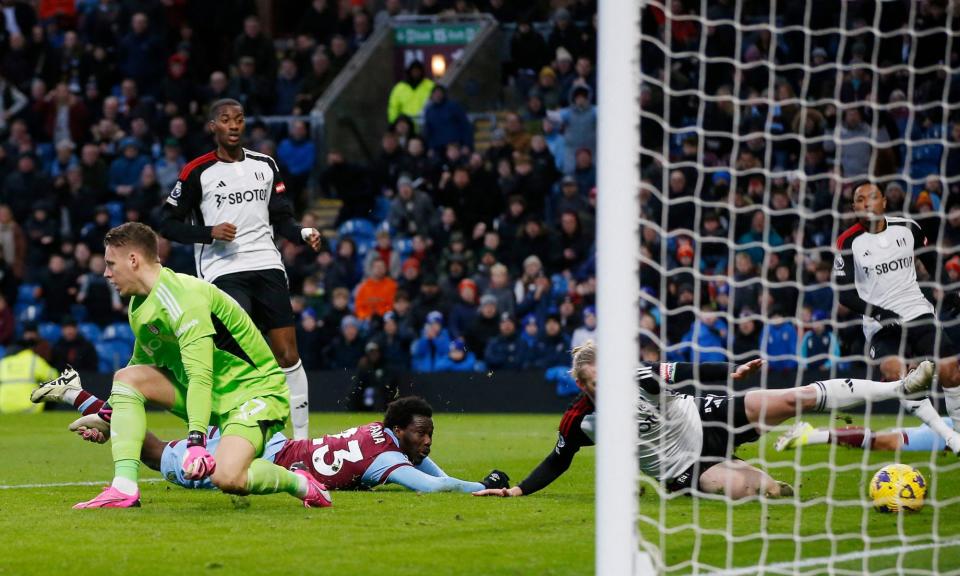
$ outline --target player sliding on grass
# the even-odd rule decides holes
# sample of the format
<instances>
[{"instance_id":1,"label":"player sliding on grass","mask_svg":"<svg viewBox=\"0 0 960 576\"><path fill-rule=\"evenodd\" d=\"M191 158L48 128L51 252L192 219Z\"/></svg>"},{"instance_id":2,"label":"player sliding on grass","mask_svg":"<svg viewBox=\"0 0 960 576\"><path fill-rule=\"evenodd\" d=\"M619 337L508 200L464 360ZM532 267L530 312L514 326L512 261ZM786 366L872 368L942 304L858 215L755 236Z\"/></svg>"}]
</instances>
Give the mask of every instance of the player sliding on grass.
<instances>
[{"instance_id":1,"label":"player sliding on grass","mask_svg":"<svg viewBox=\"0 0 960 576\"><path fill-rule=\"evenodd\" d=\"M777 451L793 450L801 446L812 445L835 444L864 449L864 450L926 452L948 450L948 445L944 438L927 425L876 432L862 426L848 426L834 429L828 428L816 428L807 422L799 421L789 430L780 436L775 445ZM942 425L952 430L953 421L949 418L941 418Z\"/></svg>"},{"instance_id":2,"label":"player sliding on grass","mask_svg":"<svg viewBox=\"0 0 960 576\"><path fill-rule=\"evenodd\" d=\"M145 402L150 401L165 407L188 423L188 437L181 467L186 478L198 480L208 477L222 491L238 494L263 494L285 492L302 499L306 507L331 505L326 488L304 471L293 472L257 457L263 454L265 440L283 427L289 415L289 398L285 378L264 339L248 316L235 301L210 283L165 269L158 260L158 237L150 227L139 223L126 223L109 231L105 238L106 277L122 295L129 298L129 322L136 339L133 355L127 367L115 372L109 404L113 412L105 408L88 420L108 420L115 472L113 483L91 501L76 504L75 508L122 508L140 505L138 482L140 456L146 430ZM223 431L216 459L206 450L206 431L212 422Z\"/></svg>"},{"instance_id":3,"label":"player sliding on grass","mask_svg":"<svg viewBox=\"0 0 960 576\"><path fill-rule=\"evenodd\" d=\"M641 471L664 484L672 492L693 490L738 499L760 494L771 497L790 496L794 491L788 484L776 481L765 472L738 459L734 452L741 444L754 441L771 428L804 412L823 412L922 393L929 389L935 365L927 360L903 379L895 382L842 379L825 380L797 388L780 390L752 390L741 396L708 396L700 398L674 392L673 388L697 374L702 381L726 381L728 374L735 380L743 379L761 368L763 360L754 360L740 366L724 363L676 363L642 364L638 371L639 396L638 403L638 456ZM556 447L529 476L513 488L482 490L477 496L518 496L531 494L545 487L566 471L580 447L594 445L596 373L594 344L589 342L574 349L571 372L583 394L562 417Z\"/></svg>"},{"instance_id":4,"label":"player sliding on grass","mask_svg":"<svg viewBox=\"0 0 960 576\"><path fill-rule=\"evenodd\" d=\"M447 476L440 467L429 458L433 434L432 407L421 397L403 397L389 404L382 422L374 422L311 440L289 440L279 431L267 441L262 458L285 468L303 468L329 489L343 490L369 488L388 483L399 485L418 492L473 492L487 488L509 487L509 478L502 472L494 470L481 482L469 482ZM32 398L36 402L58 401L74 406L83 416L70 426L86 440L101 443L108 440L98 427L91 427L91 416L96 415L105 402L82 389L80 377L71 367L57 379L46 383L34 391ZM189 445L183 440L164 442L147 430L139 459L150 468L158 471L170 482L188 488L214 488L209 479L197 480L187 479L181 465ZM214 427L209 427L207 449L216 457L221 432Z\"/></svg>"}]
</instances>

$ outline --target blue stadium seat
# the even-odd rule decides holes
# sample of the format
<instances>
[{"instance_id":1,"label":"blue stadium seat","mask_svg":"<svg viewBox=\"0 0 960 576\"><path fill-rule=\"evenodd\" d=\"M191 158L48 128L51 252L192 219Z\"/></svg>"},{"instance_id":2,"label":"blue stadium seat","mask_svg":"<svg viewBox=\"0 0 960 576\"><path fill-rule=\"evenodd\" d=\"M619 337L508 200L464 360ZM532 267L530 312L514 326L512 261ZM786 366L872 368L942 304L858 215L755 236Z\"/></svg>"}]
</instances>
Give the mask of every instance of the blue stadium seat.
<instances>
[{"instance_id":1,"label":"blue stadium seat","mask_svg":"<svg viewBox=\"0 0 960 576\"><path fill-rule=\"evenodd\" d=\"M360 218L345 221L338 230L339 236L353 236L358 243L364 240L372 240L375 236L375 227L373 223L368 220Z\"/></svg>"},{"instance_id":2,"label":"blue stadium seat","mask_svg":"<svg viewBox=\"0 0 960 576\"><path fill-rule=\"evenodd\" d=\"M14 308L14 315L20 323L27 322L35 322L42 318L44 307L42 303L38 303L25 305L18 303Z\"/></svg>"},{"instance_id":3,"label":"blue stadium seat","mask_svg":"<svg viewBox=\"0 0 960 576\"><path fill-rule=\"evenodd\" d=\"M102 339L109 341L117 340L132 343L135 339L133 332L128 323L118 322L109 325L102 331Z\"/></svg>"},{"instance_id":4,"label":"blue stadium seat","mask_svg":"<svg viewBox=\"0 0 960 576\"><path fill-rule=\"evenodd\" d=\"M59 324L51 322L43 322L38 325L38 332L40 337L48 341L52 344L58 342L61 337L61 328Z\"/></svg>"},{"instance_id":5,"label":"blue stadium seat","mask_svg":"<svg viewBox=\"0 0 960 576\"><path fill-rule=\"evenodd\" d=\"M110 216L110 225L113 227L118 226L124 222L125 216L124 203L117 201L105 203L105 206Z\"/></svg>"},{"instance_id":6,"label":"blue stadium seat","mask_svg":"<svg viewBox=\"0 0 960 576\"><path fill-rule=\"evenodd\" d=\"M6 354L6 347L2 345L0 345L0 359L2 359Z\"/></svg>"},{"instance_id":7,"label":"blue stadium seat","mask_svg":"<svg viewBox=\"0 0 960 576\"><path fill-rule=\"evenodd\" d=\"M96 342L95 346L98 356L98 371L107 373L115 371L125 366L129 360L132 353L132 344L121 340Z\"/></svg>"},{"instance_id":8,"label":"blue stadium seat","mask_svg":"<svg viewBox=\"0 0 960 576\"><path fill-rule=\"evenodd\" d=\"M406 238L399 238L392 241L393 249L397 251L401 260L401 262L411 255L413 248L413 244L412 239Z\"/></svg>"},{"instance_id":9,"label":"blue stadium seat","mask_svg":"<svg viewBox=\"0 0 960 576\"><path fill-rule=\"evenodd\" d=\"M36 303L37 301L34 295L35 290L38 288L38 285L25 283L20 285L18 289L17 300L17 304L23 304L27 305Z\"/></svg>"},{"instance_id":10,"label":"blue stadium seat","mask_svg":"<svg viewBox=\"0 0 960 576\"><path fill-rule=\"evenodd\" d=\"M88 322L82 322L78 324L78 331L84 338L93 343L98 343L101 339L101 328L96 324Z\"/></svg>"},{"instance_id":11,"label":"blue stadium seat","mask_svg":"<svg viewBox=\"0 0 960 576\"><path fill-rule=\"evenodd\" d=\"M375 200L375 206L371 214L372 219L378 222L384 221L389 214L391 203L391 199L381 195Z\"/></svg>"}]
</instances>

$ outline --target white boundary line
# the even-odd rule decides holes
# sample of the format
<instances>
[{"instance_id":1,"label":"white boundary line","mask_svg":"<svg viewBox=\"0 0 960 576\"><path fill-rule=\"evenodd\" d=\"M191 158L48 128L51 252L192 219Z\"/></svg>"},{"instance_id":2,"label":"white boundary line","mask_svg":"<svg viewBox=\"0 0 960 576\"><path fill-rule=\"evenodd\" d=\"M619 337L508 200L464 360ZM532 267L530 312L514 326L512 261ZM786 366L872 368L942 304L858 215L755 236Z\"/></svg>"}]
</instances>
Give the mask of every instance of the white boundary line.
<instances>
[{"instance_id":1,"label":"white boundary line","mask_svg":"<svg viewBox=\"0 0 960 576\"><path fill-rule=\"evenodd\" d=\"M812 558L794 562L790 561L777 563L761 567L755 566L725 571L714 572L709 574L729 576L748 576L759 573L784 573L788 569L797 569L814 567L825 564L837 564L867 558L873 558L898 554L903 554L936 548L944 548L954 546L960 546L960 539L902 546L895 548L885 548L867 551L845 553L837 556Z\"/></svg>"},{"instance_id":2,"label":"white boundary line","mask_svg":"<svg viewBox=\"0 0 960 576\"><path fill-rule=\"evenodd\" d=\"M110 484L111 480L103 480L101 481L88 481L74 482L52 483L25 484L17 485L0 485L0 490L21 489L32 489L60 487L83 486L95 486L100 485L105 486ZM142 483L164 482L163 478L151 478L138 481Z\"/></svg>"}]
</instances>

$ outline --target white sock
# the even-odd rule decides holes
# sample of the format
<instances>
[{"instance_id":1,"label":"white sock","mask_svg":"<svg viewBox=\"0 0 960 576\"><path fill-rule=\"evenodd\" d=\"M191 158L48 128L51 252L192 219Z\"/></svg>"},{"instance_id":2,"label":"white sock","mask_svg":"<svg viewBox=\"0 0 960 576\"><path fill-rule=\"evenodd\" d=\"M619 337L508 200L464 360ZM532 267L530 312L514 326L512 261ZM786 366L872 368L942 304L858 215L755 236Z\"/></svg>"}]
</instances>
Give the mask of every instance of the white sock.
<instances>
[{"instance_id":1,"label":"white sock","mask_svg":"<svg viewBox=\"0 0 960 576\"><path fill-rule=\"evenodd\" d=\"M945 386L943 389L946 408L948 414L954 422L954 428L960 431L960 387L947 388Z\"/></svg>"},{"instance_id":2,"label":"white sock","mask_svg":"<svg viewBox=\"0 0 960 576\"><path fill-rule=\"evenodd\" d=\"M63 403L67 404L72 406L75 402L79 394L80 390L70 389L65 392L63 396Z\"/></svg>"},{"instance_id":3,"label":"white sock","mask_svg":"<svg viewBox=\"0 0 960 576\"><path fill-rule=\"evenodd\" d=\"M830 431L826 429L816 429L808 433L806 445L826 444L829 442L830 435Z\"/></svg>"},{"instance_id":4,"label":"white sock","mask_svg":"<svg viewBox=\"0 0 960 576\"><path fill-rule=\"evenodd\" d=\"M282 369L285 375L290 392L291 410L291 417L295 440L304 440L309 438L309 417L308 384L306 374L302 366L302 361L298 361L294 366Z\"/></svg>"},{"instance_id":5,"label":"white sock","mask_svg":"<svg viewBox=\"0 0 960 576\"><path fill-rule=\"evenodd\" d=\"M857 379L832 379L816 382L812 384L817 390L817 402L813 411L820 412L825 412L837 409L845 409L864 404L896 398L899 396L898 390L902 381L882 382Z\"/></svg>"},{"instance_id":6,"label":"white sock","mask_svg":"<svg viewBox=\"0 0 960 576\"><path fill-rule=\"evenodd\" d=\"M137 482L126 478L119 477L115 477L112 482L112 487L122 493L131 496L137 494L138 490Z\"/></svg>"},{"instance_id":7,"label":"white sock","mask_svg":"<svg viewBox=\"0 0 960 576\"><path fill-rule=\"evenodd\" d=\"M299 486L297 496L302 499L306 496L309 490L309 483L306 477L299 474L297 474L299 481Z\"/></svg>"},{"instance_id":8,"label":"white sock","mask_svg":"<svg viewBox=\"0 0 960 576\"><path fill-rule=\"evenodd\" d=\"M868 428L864 428L863 433L864 433L862 442L861 443L861 448L865 450L869 449L871 447L873 439L873 435L872 431Z\"/></svg>"},{"instance_id":9,"label":"white sock","mask_svg":"<svg viewBox=\"0 0 960 576\"><path fill-rule=\"evenodd\" d=\"M929 398L925 398L920 400L913 400L901 399L901 404L906 412L917 417L926 425L930 428L939 436L944 439L947 447L956 454L960 453L960 434L943 422L938 411Z\"/></svg>"}]
</instances>

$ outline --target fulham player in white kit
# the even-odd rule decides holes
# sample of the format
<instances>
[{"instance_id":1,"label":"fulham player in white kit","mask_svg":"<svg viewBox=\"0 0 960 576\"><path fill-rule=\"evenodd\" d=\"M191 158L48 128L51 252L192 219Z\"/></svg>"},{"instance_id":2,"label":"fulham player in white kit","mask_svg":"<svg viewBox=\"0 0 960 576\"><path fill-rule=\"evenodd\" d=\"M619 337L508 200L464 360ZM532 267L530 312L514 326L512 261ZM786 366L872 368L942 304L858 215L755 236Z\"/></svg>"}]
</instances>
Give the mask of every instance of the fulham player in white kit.
<instances>
[{"instance_id":1,"label":"fulham player in white kit","mask_svg":"<svg viewBox=\"0 0 960 576\"><path fill-rule=\"evenodd\" d=\"M235 299L266 335L272 351L286 377L291 395L291 414L295 439L308 439L308 382L297 350L294 319L285 269L275 242L275 232L293 242L305 244L318 251L321 235L314 228L301 228L294 219L292 208L274 158L241 147L244 130L244 112L241 104L234 99L222 99L211 104L209 125L218 148L195 159L184 167L163 208L160 231L168 240L194 245L198 277L212 283Z\"/></svg>"},{"instance_id":2,"label":"fulham player in white kit","mask_svg":"<svg viewBox=\"0 0 960 576\"><path fill-rule=\"evenodd\" d=\"M929 389L934 369L933 362L923 362L902 380L894 382L878 382L854 379L830 379L796 388L773 390L752 390L743 395L694 397L674 390L697 378L703 382L726 383L728 376L735 380L744 379L761 368L764 362L758 359L739 366L725 363L670 363L642 364L637 373L638 395L637 414L639 467L643 473L659 481L671 492L690 491L724 495L734 500L760 494L770 497L791 496L794 490L788 484L774 480L765 472L736 458L735 451L741 444L754 441L772 428L803 413L842 410L862 404L922 394ZM571 373L582 393L561 419L558 439L552 451L528 477L512 488L495 488L476 492L477 496L519 496L531 494L545 487L567 470L580 447L595 445L596 348L591 340L582 346L574 349Z\"/></svg>"},{"instance_id":3,"label":"fulham player in white kit","mask_svg":"<svg viewBox=\"0 0 960 576\"><path fill-rule=\"evenodd\" d=\"M895 380L903 375L906 363L927 358L938 360L939 383L944 387L947 410L954 423L953 428L946 426L929 400L903 402L904 407L941 435L954 452L960 451L960 437L953 429L960 429L960 376L956 355L958 350L946 332L942 331L934 306L922 291L917 278L916 260L920 260L932 280L948 277L938 263L936 247L931 245L918 224L912 219L886 216L886 198L877 185L866 183L854 189L853 208L858 222L839 235L834 270L840 303L863 316L863 327L870 359L878 363L884 380ZM955 292L944 294L943 307L956 313L960 306L960 298Z\"/></svg>"}]
</instances>

